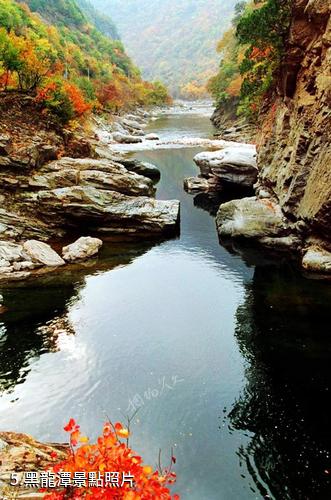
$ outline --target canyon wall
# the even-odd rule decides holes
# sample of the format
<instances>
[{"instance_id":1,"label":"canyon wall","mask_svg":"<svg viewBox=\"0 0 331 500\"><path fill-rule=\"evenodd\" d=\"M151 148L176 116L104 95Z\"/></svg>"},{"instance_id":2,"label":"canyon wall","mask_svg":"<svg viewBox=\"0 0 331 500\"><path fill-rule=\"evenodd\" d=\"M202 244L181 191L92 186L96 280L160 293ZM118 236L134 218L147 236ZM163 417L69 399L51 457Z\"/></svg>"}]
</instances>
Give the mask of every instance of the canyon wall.
<instances>
[{"instance_id":1,"label":"canyon wall","mask_svg":"<svg viewBox=\"0 0 331 500\"><path fill-rule=\"evenodd\" d=\"M303 232L304 239L314 236L323 241L324 246L330 249L331 243L331 145L330 141L331 125L331 0L293 0L293 14L286 54L278 84L276 101L266 117L258 143L259 184L268 190L275 196L288 219L294 222L299 222L298 226Z\"/></svg>"}]
</instances>

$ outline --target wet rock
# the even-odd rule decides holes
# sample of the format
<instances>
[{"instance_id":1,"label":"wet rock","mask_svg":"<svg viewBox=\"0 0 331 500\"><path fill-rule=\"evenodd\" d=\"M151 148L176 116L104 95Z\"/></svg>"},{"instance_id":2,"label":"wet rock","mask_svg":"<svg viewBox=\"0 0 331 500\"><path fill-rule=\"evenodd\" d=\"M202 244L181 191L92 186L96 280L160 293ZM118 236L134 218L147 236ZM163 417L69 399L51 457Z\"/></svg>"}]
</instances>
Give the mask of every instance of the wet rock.
<instances>
[{"instance_id":1,"label":"wet rock","mask_svg":"<svg viewBox=\"0 0 331 500\"><path fill-rule=\"evenodd\" d=\"M293 234L288 236L278 237L264 237L259 240L259 243L267 247L272 247L278 249L282 249L287 250L296 251L300 249L302 245L302 240Z\"/></svg>"},{"instance_id":2,"label":"wet rock","mask_svg":"<svg viewBox=\"0 0 331 500\"><path fill-rule=\"evenodd\" d=\"M95 255L98 253L103 243L101 239L89 237L81 237L73 243L63 248L62 254L65 261L72 262L78 260L83 260Z\"/></svg>"},{"instance_id":3,"label":"wet rock","mask_svg":"<svg viewBox=\"0 0 331 500\"><path fill-rule=\"evenodd\" d=\"M216 220L217 228L220 236L231 237L241 237L255 239L261 239L265 237L275 237L286 236L289 231L287 224L280 208L274 201L259 199L255 197L250 197L230 201L221 205L217 213Z\"/></svg>"},{"instance_id":4,"label":"wet rock","mask_svg":"<svg viewBox=\"0 0 331 500\"><path fill-rule=\"evenodd\" d=\"M149 140L154 141L159 140L159 136L158 135L154 133L149 133L151 134L147 134L145 137L146 140Z\"/></svg>"},{"instance_id":5,"label":"wet rock","mask_svg":"<svg viewBox=\"0 0 331 500\"><path fill-rule=\"evenodd\" d=\"M217 177L221 180L230 183L253 187L256 182L258 174L256 159L256 148L249 145L241 145L241 147L227 147L222 150L211 152L204 152L197 154L193 159L200 169L201 173L205 178L212 175Z\"/></svg>"},{"instance_id":6,"label":"wet rock","mask_svg":"<svg viewBox=\"0 0 331 500\"><path fill-rule=\"evenodd\" d=\"M177 224L179 216L179 201L175 200L166 201L145 197L132 197L113 191L100 190L90 187L75 186L47 191L40 191L29 196L26 202L42 214L46 212L54 224L69 228L83 226L87 230L117 234L134 234L138 235L168 233L173 233L177 231Z\"/></svg>"},{"instance_id":7,"label":"wet rock","mask_svg":"<svg viewBox=\"0 0 331 500\"><path fill-rule=\"evenodd\" d=\"M138 136L129 135L125 135L118 132L113 134L113 140L119 143L127 144L134 143L138 143L142 142L142 138Z\"/></svg>"},{"instance_id":8,"label":"wet rock","mask_svg":"<svg viewBox=\"0 0 331 500\"><path fill-rule=\"evenodd\" d=\"M313 245L306 251L303 257L302 261L302 265L305 270L312 272L323 274L331 274L331 253L324 249L318 246Z\"/></svg>"},{"instance_id":9,"label":"wet rock","mask_svg":"<svg viewBox=\"0 0 331 500\"><path fill-rule=\"evenodd\" d=\"M150 163L137 160L133 159L129 159L126 163L126 161L122 159L121 162L125 165L127 169L134 172L138 174L155 180L155 179L159 179L161 175L160 170L154 165Z\"/></svg>"},{"instance_id":10,"label":"wet rock","mask_svg":"<svg viewBox=\"0 0 331 500\"><path fill-rule=\"evenodd\" d=\"M209 191L210 186L209 182L206 178L200 177L188 177L190 178L185 178L183 182L184 186L184 189L189 192L200 192Z\"/></svg>"},{"instance_id":11,"label":"wet rock","mask_svg":"<svg viewBox=\"0 0 331 500\"><path fill-rule=\"evenodd\" d=\"M46 243L35 240L29 240L23 243L23 248L26 253L31 259L34 262L40 263L47 266L60 266L65 264L64 260Z\"/></svg>"}]
</instances>

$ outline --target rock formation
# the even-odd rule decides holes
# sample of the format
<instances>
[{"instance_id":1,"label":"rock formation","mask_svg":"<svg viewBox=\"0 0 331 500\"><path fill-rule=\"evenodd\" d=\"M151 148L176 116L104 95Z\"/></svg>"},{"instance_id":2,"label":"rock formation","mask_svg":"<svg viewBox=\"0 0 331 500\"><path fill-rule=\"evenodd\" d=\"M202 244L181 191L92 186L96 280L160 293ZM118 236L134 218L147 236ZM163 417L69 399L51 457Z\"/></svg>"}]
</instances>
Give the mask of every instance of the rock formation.
<instances>
[{"instance_id":1,"label":"rock formation","mask_svg":"<svg viewBox=\"0 0 331 500\"><path fill-rule=\"evenodd\" d=\"M23 277L36 266L60 266L65 261L44 242L69 236L72 232L137 237L173 235L178 231L179 202L175 200L165 201L155 199L154 181L160 177L160 171L155 167L111 151L108 145L109 140L99 141L82 130L74 132L59 130L52 124L47 124L33 108L33 102L20 96L13 96L2 103L1 127L4 132L0 136L0 246L4 241L24 249L24 257L7 259L5 252L0 250L0 274L6 278L12 272L24 272ZM131 129L133 133L143 126L144 117L138 116L136 121L131 116L121 119L122 125ZM72 252L81 258L85 251ZM16 117L21 120L20 128L16 122Z\"/></svg>"},{"instance_id":2,"label":"rock formation","mask_svg":"<svg viewBox=\"0 0 331 500\"><path fill-rule=\"evenodd\" d=\"M256 162L256 151L255 147L249 144L239 144L235 147L226 147L222 150L211 152L204 152L197 154L194 158L195 163L199 166L202 176L206 178L213 179L217 181L249 187L253 187L257 179L258 172Z\"/></svg>"},{"instance_id":3,"label":"rock formation","mask_svg":"<svg viewBox=\"0 0 331 500\"><path fill-rule=\"evenodd\" d=\"M87 237L81 237L73 243L69 245L64 247L62 251L63 259L68 262L79 260L84 260L97 254L99 250L103 244L102 240L97 238Z\"/></svg>"},{"instance_id":4,"label":"rock formation","mask_svg":"<svg viewBox=\"0 0 331 500\"><path fill-rule=\"evenodd\" d=\"M294 0L291 23L285 56L273 103L264 118L258 138L258 179L254 187L257 197L233 201L220 206L217 217L217 226L221 236L252 238L264 245L299 250L304 270L331 273L331 136L331 3L323 0ZM217 153L205 153L197 160L203 164L203 160L213 175L224 176L223 165L219 171ZM233 181L238 173L234 170ZM234 155L239 154L233 150Z\"/></svg>"},{"instance_id":5,"label":"rock formation","mask_svg":"<svg viewBox=\"0 0 331 500\"><path fill-rule=\"evenodd\" d=\"M279 95L265 120L261 135L258 159L259 171L259 186L268 189L276 199L285 215L300 228L304 248L308 245L312 238L318 238L326 250L331 248L331 106L331 3L323 0L294 0L293 15L286 56L281 77L278 83L278 91Z\"/></svg>"}]
</instances>

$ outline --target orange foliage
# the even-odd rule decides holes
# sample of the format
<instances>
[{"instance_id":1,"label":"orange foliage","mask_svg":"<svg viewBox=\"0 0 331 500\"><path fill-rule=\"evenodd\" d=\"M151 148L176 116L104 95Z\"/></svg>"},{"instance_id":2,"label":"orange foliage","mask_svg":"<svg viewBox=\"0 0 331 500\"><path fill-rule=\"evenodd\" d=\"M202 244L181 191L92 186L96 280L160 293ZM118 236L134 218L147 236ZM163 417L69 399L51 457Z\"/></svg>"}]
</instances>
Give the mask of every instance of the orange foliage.
<instances>
[{"instance_id":1,"label":"orange foliage","mask_svg":"<svg viewBox=\"0 0 331 500\"><path fill-rule=\"evenodd\" d=\"M265 49L261 49L257 47L253 47L252 51L249 58L252 60L261 60L269 57L272 52L272 48L270 47L266 47Z\"/></svg>"},{"instance_id":2,"label":"orange foliage","mask_svg":"<svg viewBox=\"0 0 331 500\"><path fill-rule=\"evenodd\" d=\"M87 103L84 99L84 97L81 90L76 86L75 85L70 83L66 83L64 86L64 89L68 96L71 103L76 116L80 116L87 112L87 111L91 110L91 104Z\"/></svg>"},{"instance_id":3,"label":"orange foliage","mask_svg":"<svg viewBox=\"0 0 331 500\"><path fill-rule=\"evenodd\" d=\"M167 470L153 471L152 467L143 465L142 460L128 445L129 430L120 423L114 425L110 422L105 423L102 434L97 440L96 444L90 444L88 438L81 435L79 425L71 418L68 424L64 428L70 435L70 451L66 460L51 467L50 471L56 474L67 473L74 474L78 472L86 478L86 484L80 484L80 487L70 485L65 489L47 494L44 500L62 500L66 498L81 499L152 500L180 500L178 495L171 495L167 485L174 483L176 475L171 471L172 464L177 461L172 456L170 466ZM123 480L115 486L109 475L108 482L106 478L110 471L114 471ZM124 481L124 477L128 478L129 476L133 478L131 482ZM100 487L94 486L94 482L99 480ZM92 476L94 481L91 487L89 483ZM122 437L126 442L121 441Z\"/></svg>"},{"instance_id":4,"label":"orange foliage","mask_svg":"<svg viewBox=\"0 0 331 500\"><path fill-rule=\"evenodd\" d=\"M6 88L15 84L15 79L10 71L5 71L1 74L0 75L0 89L8 89Z\"/></svg>"}]
</instances>

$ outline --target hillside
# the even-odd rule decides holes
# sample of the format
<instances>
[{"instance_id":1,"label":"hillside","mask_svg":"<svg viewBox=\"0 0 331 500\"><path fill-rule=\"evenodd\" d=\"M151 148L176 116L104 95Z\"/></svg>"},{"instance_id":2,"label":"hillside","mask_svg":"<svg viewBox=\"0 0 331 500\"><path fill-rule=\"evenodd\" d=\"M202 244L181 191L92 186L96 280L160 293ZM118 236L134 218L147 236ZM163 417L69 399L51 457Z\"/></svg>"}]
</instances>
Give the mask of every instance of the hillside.
<instances>
[{"instance_id":1,"label":"hillside","mask_svg":"<svg viewBox=\"0 0 331 500\"><path fill-rule=\"evenodd\" d=\"M47 2L40 0L29 0L22 2L11 0L0 0L0 92L17 90L34 94L37 104L46 111L56 116L62 122L81 116L91 109L98 110L106 108L113 111L138 105L158 104L167 99L167 90L161 85L143 81L138 70L127 55L120 40L112 39L110 35L118 36L110 19L98 14L86 0L80 0L84 12L75 0L54 0ZM93 18L99 26L102 32L93 24Z\"/></svg>"},{"instance_id":2,"label":"hillside","mask_svg":"<svg viewBox=\"0 0 331 500\"><path fill-rule=\"evenodd\" d=\"M199 87L205 84L209 77L216 72L218 65L218 59L215 49L217 41L228 27L233 14L234 7L238 0L154 0L125 0L93 0L93 4L113 19L127 48L128 52L143 72L144 77L151 80L160 79L176 94L180 90L186 90L186 94L199 95Z\"/></svg>"},{"instance_id":3,"label":"hillside","mask_svg":"<svg viewBox=\"0 0 331 500\"><path fill-rule=\"evenodd\" d=\"M116 27L112 20L109 16L103 14L96 9L94 7L88 0L77 0L77 2L83 12L89 21L93 23L98 30L105 35L115 40L120 38Z\"/></svg>"}]
</instances>

